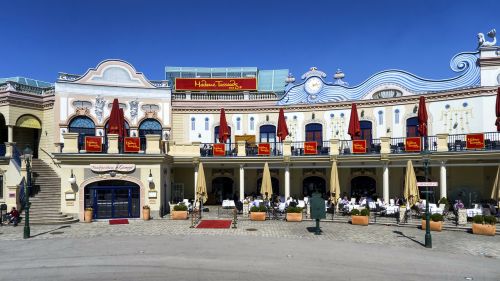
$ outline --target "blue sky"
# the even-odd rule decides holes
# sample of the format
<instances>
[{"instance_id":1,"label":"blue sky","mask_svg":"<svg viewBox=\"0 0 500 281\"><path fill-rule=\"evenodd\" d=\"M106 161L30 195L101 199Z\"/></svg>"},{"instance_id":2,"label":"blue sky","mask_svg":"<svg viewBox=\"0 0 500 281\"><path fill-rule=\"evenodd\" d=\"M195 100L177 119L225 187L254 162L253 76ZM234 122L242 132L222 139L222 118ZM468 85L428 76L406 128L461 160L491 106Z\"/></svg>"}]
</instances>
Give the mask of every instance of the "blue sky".
<instances>
[{"instance_id":1,"label":"blue sky","mask_svg":"<svg viewBox=\"0 0 500 281\"><path fill-rule=\"evenodd\" d=\"M476 50L478 32L486 33L492 28L500 29L499 5L497 1L442 1L436 0L400 1L274 1L270 0L234 1L133 1L129 0L41 1L18 1L2 1L0 21L1 44L0 77L23 76L54 83L58 72L81 74L104 59L117 58L128 61L152 80L164 79L164 66L256 66L261 69L288 68L298 78L312 65L327 73L329 82L337 68L342 68L346 75L345 80L352 85L358 84L376 72L387 69L402 69L426 78L438 79L456 76L449 68L449 60L458 52Z\"/></svg>"}]
</instances>

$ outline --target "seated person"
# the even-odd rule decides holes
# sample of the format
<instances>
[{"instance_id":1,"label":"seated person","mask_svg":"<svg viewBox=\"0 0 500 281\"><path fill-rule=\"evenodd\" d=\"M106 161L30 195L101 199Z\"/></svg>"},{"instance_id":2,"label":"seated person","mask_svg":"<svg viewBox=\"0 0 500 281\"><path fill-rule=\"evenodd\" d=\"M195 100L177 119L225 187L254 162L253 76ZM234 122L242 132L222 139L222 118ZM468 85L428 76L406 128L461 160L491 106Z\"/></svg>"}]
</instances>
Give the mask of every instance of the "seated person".
<instances>
[{"instance_id":1,"label":"seated person","mask_svg":"<svg viewBox=\"0 0 500 281\"><path fill-rule=\"evenodd\" d=\"M16 226L18 225L19 217L19 213L15 207L12 207L11 212L7 213L8 223L13 223L14 226Z\"/></svg>"}]
</instances>

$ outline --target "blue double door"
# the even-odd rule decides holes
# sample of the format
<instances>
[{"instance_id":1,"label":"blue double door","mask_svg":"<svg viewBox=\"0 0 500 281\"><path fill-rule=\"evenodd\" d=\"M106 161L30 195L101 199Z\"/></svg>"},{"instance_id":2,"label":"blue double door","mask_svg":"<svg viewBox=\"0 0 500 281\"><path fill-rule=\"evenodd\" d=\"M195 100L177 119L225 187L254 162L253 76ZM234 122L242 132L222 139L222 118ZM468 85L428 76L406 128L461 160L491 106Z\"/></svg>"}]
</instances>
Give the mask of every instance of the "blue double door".
<instances>
[{"instance_id":1,"label":"blue double door","mask_svg":"<svg viewBox=\"0 0 500 281\"><path fill-rule=\"evenodd\" d=\"M94 211L93 213L94 219L128 218L140 218L140 191L138 186L130 185L117 185L111 186L99 185L97 186L91 186L86 188L85 195L85 207L92 207Z\"/></svg>"}]
</instances>

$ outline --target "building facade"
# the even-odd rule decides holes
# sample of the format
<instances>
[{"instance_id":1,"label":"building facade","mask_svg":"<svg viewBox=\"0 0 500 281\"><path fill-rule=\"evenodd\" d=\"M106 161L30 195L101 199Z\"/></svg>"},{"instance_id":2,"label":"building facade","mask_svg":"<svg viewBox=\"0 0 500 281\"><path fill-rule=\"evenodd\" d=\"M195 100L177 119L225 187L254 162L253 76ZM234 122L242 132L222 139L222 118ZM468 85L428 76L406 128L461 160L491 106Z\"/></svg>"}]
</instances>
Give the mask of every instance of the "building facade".
<instances>
[{"instance_id":1,"label":"building facade","mask_svg":"<svg viewBox=\"0 0 500 281\"><path fill-rule=\"evenodd\" d=\"M342 194L349 196L377 196L386 199L402 196L406 162L412 159L418 179L424 179L423 159L430 160L429 180L439 182L432 201L446 196L449 200L462 199L467 205L489 198L500 158L500 136L495 125L495 103L500 80L500 47L485 44L476 51L460 53L452 57L450 67L457 74L449 79L435 80L420 77L404 71L392 70L376 73L358 85L349 85L344 73L338 69L331 77L314 66L298 78L289 75L287 70L260 70L254 67L211 68L191 67L165 67L165 81L151 81L125 61L106 60L82 75L61 73L53 86L44 84L29 86L20 82L6 81L0 85L1 104L0 135L4 143L1 164L3 189L0 199L11 205L18 204L22 193L23 162L16 158L16 148L29 144L35 148L36 156L56 172L60 179L59 207L61 212L83 219L84 207L98 209L96 218L140 217L139 208L148 204L155 215L163 215L169 212L169 203L195 198L195 185L198 163L204 163L208 194L208 204L220 204L223 199L238 199L259 194L264 162L270 165L274 194L299 198L310 195L313 190L329 193L330 170L334 161L338 167ZM125 125L128 136L141 139L138 153L125 153L118 149L117 136L105 134L113 98L118 98L125 115ZM420 95L425 97L428 116L428 138L423 140L420 151L408 151L407 138L419 138L417 115ZM362 139L366 141L366 152L357 153L347 132L353 102L357 105ZM218 142L220 108L224 108L231 134L222 156L215 156L213 148ZM289 135L282 143L277 138L278 111L284 109ZM102 152L90 152L85 149L85 136L102 138ZM483 139L483 147L472 149L466 145L467 136L478 133ZM269 144L270 155L262 155L257 151L260 144ZM305 144L315 143L313 154L305 148Z\"/></svg>"}]
</instances>

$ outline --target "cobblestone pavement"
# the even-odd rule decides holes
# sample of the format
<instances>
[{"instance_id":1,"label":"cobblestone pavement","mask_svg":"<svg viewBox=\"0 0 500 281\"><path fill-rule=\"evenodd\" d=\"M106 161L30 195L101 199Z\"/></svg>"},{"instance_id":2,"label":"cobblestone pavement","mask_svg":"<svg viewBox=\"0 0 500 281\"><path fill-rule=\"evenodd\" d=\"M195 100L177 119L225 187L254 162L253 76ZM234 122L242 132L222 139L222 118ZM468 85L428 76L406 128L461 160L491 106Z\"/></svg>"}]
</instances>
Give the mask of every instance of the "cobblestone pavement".
<instances>
[{"instance_id":1,"label":"cobblestone pavement","mask_svg":"<svg viewBox=\"0 0 500 281\"><path fill-rule=\"evenodd\" d=\"M297 222L271 221L257 222L246 220L238 221L237 229L202 229L190 228L192 221L176 221L168 219L157 219L148 221L136 220L129 220L130 224L124 225L110 225L105 221L89 223L78 223L60 226L36 225L31 226L31 239L47 239L84 238L104 236L108 237L119 236L178 235L243 236L252 236L297 239L346 241L360 243L379 244L398 247L411 248L423 248L425 231L415 228L379 225L359 226L346 223L321 222L322 235L315 235L307 229L314 227L314 222L310 221ZM441 251L460 254L464 254L494 258L500 259L500 236L481 236L459 231L445 231L441 232L432 232L433 246L432 251ZM23 234L23 225L18 227L6 226L0 227L0 240L22 240Z\"/></svg>"}]
</instances>

